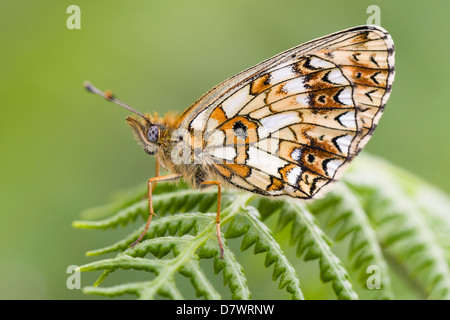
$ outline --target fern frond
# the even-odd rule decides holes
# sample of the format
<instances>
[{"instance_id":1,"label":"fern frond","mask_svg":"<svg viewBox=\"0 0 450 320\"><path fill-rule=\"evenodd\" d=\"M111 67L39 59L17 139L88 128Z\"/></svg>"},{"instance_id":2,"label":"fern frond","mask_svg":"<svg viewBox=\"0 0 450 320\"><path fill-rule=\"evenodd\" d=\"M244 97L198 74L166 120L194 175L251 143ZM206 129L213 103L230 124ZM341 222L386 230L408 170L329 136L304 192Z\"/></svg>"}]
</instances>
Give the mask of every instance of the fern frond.
<instances>
[{"instance_id":1,"label":"fern frond","mask_svg":"<svg viewBox=\"0 0 450 320\"><path fill-rule=\"evenodd\" d=\"M359 274L358 280L364 286L366 286L367 276L367 270L369 266L374 265L378 266L381 272L380 277L381 281L379 299L391 299L393 296L391 285L390 273L375 232L364 209L361 204L358 196L353 193L345 184L337 184L325 199L319 200L308 206L313 213L318 214L322 214L327 216L327 229L333 228L337 230L334 237L336 241L340 241L347 237L351 237L349 248L349 259L351 260L353 269L358 270Z\"/></svg>"},{"instance_id":2,"label":"fern frond","mask_svg":"<svg viewBox=\"0 0 450 320\"><path fill-rule=\"evenodd\" d=\"M358 298L357 294L353 289L348 273L337 256L332 252L331 247L332 242L318 226L314 218L305 205L294 202L292 204L295 216L291 234L291 242L297 242L297 255L300 256L303 254L305 260L319 259L321 281L326 282L331 281L335 292L339 299L349 299L353 300Z\"/></svg>"},{"instance_id":3,"label":"fern frond","mask_svg":"<svg viewBox=\"0 0 450 320\"><path fill-rule=\"evenodd\" d=\"M305 260L310 260L319 259L320 272L322 281L327 282L331 281L334 291L339 299L357 299L358 295L353 289L347 272L343 266L340 260L331 250L332 242L329 238L320 228L318 224L305 204L294 200L275 202L265 199L261 199L258 205L258 209L265 219L274 214L279 214L277 226L278 233L282 230L292 221L291 236L291 245L297 245L297 256L303 256Z\"/></svg>"},{"instance_id":4,"label":"fern frond","mask_svg":"<svg viewBox=\"0 0 450 320\"><path fill-rule=\"evenodd\" d=\"M259 219L259 214L255 207L247 206L245 211L241 212L236 216L225 234L225 238L233 238L244 235L241 246L241 252L255 245L254 254L266 252L265 267L268 267L274 264L274 268L272 278L275 281L280 277L279 289L285 288L291 294L293 299L304 299L302 291L300 289L300 283L294 268L285 256L280 247L271 234L271 231Z\"/></svg>"},{"instance_id":5,"label":"fern frond","mask_svg":"<svg viewBox=\"0 0 450 320\"><path fill-rule=\"evenodd\" d=\"M429 221L425 217L421 208L415 199L410 197L400 181L405 178L397 172L393 175L393 167L381 160L369 158L364 158L365 161L358 161L354 170L364 170L366 174L364 180L358 179L354 172L349 173L346 181L354 189L365 193L365 206L367 214L373 225L382 246L397 263L408 273L412 280L416 282L421 286L425 296L431 299L450 299L450 269L446 259L445 248L440 243ZM417 189L421 182L415 178L416 185L409 183L407 187ZM383 169L376 172L370 169L375 165ZM448 221L444 215L440 215L441 221Z\"/></svg>"},{"instance_id":6,"label":"fern frond","mask_svg":"<svg viewBox=\"0 0 450 320\"><path fill-rule=\"evenodd\" d=\"M293 299L304 299L294 262L287 258L272 231L263 221L274 215L279 216L274 232L286 232L290 225L290 244L296 247L296 255L306 260L318 260L321 282L330 282L338 299L358 299L357 289L353 287L351 276L345 265L351 265L358 275L357 280L367 290L368 267L377 266L381 271L378 298L394 298L391 282L391 266L405 270L409 280L422 288L423 295L432 299L450 299L450 218L449 214L450 201L447 195L410 174L374 157L361 155L344 178L322 199L307 203L294 199L272 200L237 191L223 191L222 196L221 224L224 254L221 260L216 234L215 215L217 193L213 188L201 191L189 189L186 185L158 185L153 196L153 204L157 215L142 242L131 249L130 245L141 234L143 225L109 246L87 252L88 257L116 253L115 257L96 261L80 267L81 271L103 271L93 287L84 288L85 293L109 296L132 294L141 299L154 299L160 297L183 299L185 294L177 286L176 275L188 277L197 297L208 299L221 299L223 295L221 288L217 288L201 267L201 260L211 260L214 273L221 276L233 299L250 299L252 295L246 276L249 270L244 270L226 239L239 238L242 252L254 246L253 254L265 253L264 267L273 267L272 280L279 281L278 287L290 293ZM82 221L74 221L74 227L89 229L107 229L128 225L139 217L146 221L149 214L145 187L141 186L128 192L111 204L84 212ZM127 283L102 288L111 273L128 268L149 273L148 281ZM348 240L348 256L339 256L334 250L333 241Z\"/></svg>"}]
</instances>

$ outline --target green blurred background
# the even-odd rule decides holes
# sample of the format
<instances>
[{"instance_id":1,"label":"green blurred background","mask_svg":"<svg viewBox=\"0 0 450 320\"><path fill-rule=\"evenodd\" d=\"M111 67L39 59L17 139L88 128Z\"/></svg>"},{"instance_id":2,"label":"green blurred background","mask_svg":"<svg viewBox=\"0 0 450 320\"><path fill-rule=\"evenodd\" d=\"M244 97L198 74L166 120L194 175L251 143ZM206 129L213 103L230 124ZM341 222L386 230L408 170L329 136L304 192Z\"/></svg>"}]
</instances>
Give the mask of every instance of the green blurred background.
<instances>
[{"instance_id":1,"label":"green blurred background","mask_svg":"<svg viewBox=\"0 0 450 320\"><path fill-rule=\"evenodd\" d=\"M82 87L83 81L88 80L103 89L112 89L118 97L141 111L182 111L213 86L238 72L297 44L349 27L365 24L369 15L366 11L369 5L378 5L381 10L381 25L392 34L396 47L396 77L391 97L376 133L366 149L416 174L448 192L450 188L448 169L450 153L448 140L450 111L448 99L450 64L449 55L450 1L323 1L103 1L17 1L1 1L0 8L0 206L0 298L72 299L89 298L79 290L68 290L66 286L68 265L79 265L93 260L84 256L86 250L98 248L118 240L122 231L99 232L72 229L71 222L79 218L83 209L107 203L114 192L143 182L153 175L154 160L138 147L125 120L126 111L86 92ZM271 282L271 270L263 268L263 256L255 256L249 251L239 258L246 270L254 270L249 279L254 298L267 299L289 297L276 291L277 284ZM320 285L316 261L311 263L298 263L297 268L306 298L334 298L329 284ZM68 30L66 8L73 3L81 7L81 30ZM82 286L91 285L97 275L82 274ZM409 294L410 288L399 285L400 297L416 297ZM114 281L127 281L128 272L122 272ZM132 274L133 279L145 280L148 274ZM211 264L204 264L212 272ZM294 251L285 246L289 254Z\"/></svg>"}]
</instances>

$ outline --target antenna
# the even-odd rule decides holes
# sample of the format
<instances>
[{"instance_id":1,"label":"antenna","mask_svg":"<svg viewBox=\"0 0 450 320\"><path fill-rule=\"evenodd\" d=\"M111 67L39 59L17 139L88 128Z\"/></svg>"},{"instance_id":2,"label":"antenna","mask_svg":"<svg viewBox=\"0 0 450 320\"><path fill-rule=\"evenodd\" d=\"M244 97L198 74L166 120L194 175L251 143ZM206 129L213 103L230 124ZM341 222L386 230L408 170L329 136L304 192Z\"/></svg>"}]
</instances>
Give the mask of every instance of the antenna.
<instances>
[{"instance_id":1,"label":"antenna","mask_svg":"<svg viewBox=\"0 0 450 320\"><path fill-rule=\"evenodd\" d=\"M103 92L91 84L90 82L86 81L83 85L87 90L95 94L99 95L103 97L107 100L112 102L136 114L140 116L146 120L149 121L142 113L138 111L121 101L114 97L113 93L109 90L107 90Z\"/></svg>"}]
</instances>

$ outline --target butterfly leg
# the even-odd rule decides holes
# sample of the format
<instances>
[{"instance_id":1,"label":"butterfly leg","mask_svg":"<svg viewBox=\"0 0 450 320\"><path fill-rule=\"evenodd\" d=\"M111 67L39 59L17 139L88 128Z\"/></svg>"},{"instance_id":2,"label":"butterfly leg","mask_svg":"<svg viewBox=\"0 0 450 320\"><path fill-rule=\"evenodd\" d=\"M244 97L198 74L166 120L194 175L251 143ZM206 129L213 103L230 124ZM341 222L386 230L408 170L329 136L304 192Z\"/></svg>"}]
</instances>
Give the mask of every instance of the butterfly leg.
<instances>
[{"instance_id":1,"label":"butterfly leg","mask_svg":"<svg viewBox=\"0 0 450 320\"><path fill-rule=\"evenodd\" d=\"M160 175L160 163L158 157L155 157L155 177L159 177ZM152 192L153 192L156 186L156 182L154 182L152 186Z\"/></svg>"},{"instance_id":2,"label":"butterfly leg","mask_svg":"<svg viewBox=\"0 0 450 320\"><path fill-rule=\"evenodd\" d=\"M202 184L211 185L217 185L218 189L218 200L217 205L216 224L216 229L218 241L220 249L220 257L223 258L224 251L223 249L223 245L221 239L220 226L220 222L221 202L221 185L219 181L204 181L206 182L202 182Z\"/></svg>"},{"instance_id":3,"label":"butterfly leg","mask_svg":"<svg viewBox=\"0 0 450 320\"><path fill-rule=\"evenodd\" d=\"M154 177L148 180L148 194L149 214L150 214L146 225L143 231L139 237L136 241L132 243L130 247L133 247L140 242L145 235L150 225L154 212L152 202L152 197L153 185L158 182L169 181L177 180L181 178L181 174L171 174L167 175Z\"/></svg>"}]
</instances>

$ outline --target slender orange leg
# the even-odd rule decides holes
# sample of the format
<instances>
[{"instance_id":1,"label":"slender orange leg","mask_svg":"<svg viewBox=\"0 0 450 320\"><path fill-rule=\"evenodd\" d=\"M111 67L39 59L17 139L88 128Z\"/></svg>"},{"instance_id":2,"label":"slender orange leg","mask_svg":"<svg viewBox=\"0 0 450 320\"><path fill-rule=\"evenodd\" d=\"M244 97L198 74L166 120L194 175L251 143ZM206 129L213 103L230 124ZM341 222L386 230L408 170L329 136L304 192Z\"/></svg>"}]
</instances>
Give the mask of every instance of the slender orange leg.
<instances>
[{"instance_id":1,"label":"slender orange leg","mask_svg":"<svg viewBox=\"0 0 450 320\"><path fill-rule=\"evenodd\" d=\"M149 214L150 214L146 225L143 231L139 237L136 241L132 243L130 247L133 247L140 242L145 235L150 225L154 212L152 202L152 194L153 186L156 182L169 181L176 180L182 177L181 176L180 174L168 174L170 175L160 176L154 177L148 180L148 194Z\"/></svg>"},{"instance_id":2,"label":"slender orange leg","mask_svg":"<svg viewBox=\"0 0 450 320\"><path fill-rule=\"evenodd\" d=\"M158 157L155 157L155 177L159 177L160 175L160 163ZM152 192L153 192L156 186L156 182L154 182L152 188Z\"/></svg>"},{"instance_id":3,"label":"slender orange leg","mask_svg":"<svg viewBox=\"0 0 450 320\"><path fill-rule=\"evenodd\" d=\"M221 202L221 185L219 181L205 181L207 182L202 182L202 184L213 185L217 185L218 189L218 201L217 205L216 224L216 229L218 241L220 249L220 256L222 260L224 252L223 247L223 245L221 239L220 226L220 222Z\"/></svg>"}]
</instances>

